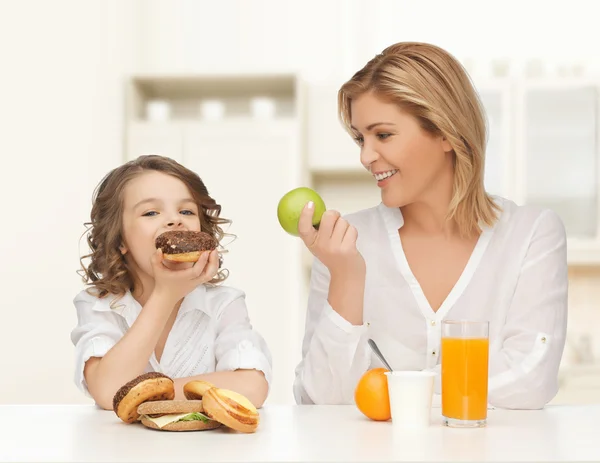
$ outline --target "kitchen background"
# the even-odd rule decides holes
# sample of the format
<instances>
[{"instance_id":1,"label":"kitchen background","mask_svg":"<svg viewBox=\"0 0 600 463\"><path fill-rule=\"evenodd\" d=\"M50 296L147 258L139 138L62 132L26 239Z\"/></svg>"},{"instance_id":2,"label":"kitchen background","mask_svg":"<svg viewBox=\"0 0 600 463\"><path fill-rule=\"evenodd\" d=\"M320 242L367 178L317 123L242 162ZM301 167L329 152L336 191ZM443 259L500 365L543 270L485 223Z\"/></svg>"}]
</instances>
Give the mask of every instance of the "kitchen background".
<instances>
[{"instance_id":1,"label":"kitchen background","mask_svg":"<svg viewBox=\"0 0 600 463\"><path fill-rule=\"evenodd\" d=\"M555 403L600 402L600 189L599 136L600 34L590 1L493 1L323 0L303 1L85 0L0 0L0 135L2 219L0 230L1 279L0 394L1 403L89 403L73 385L73 348L69 337L76 320L72 299L83 287L76 271L85 246L83 222L88 220L93 188L106 172L129 158L152 152L172 156L198 172L233 223L228 231L236 235L225 258L231 273L229 284L245 289L252 320L274 350L275 374L270 403L292 403L293 371L300 357L310 259L297 239L285 234L276 220L277 201L289 189L304 185L318 189L329 207L347 212L379 203L379 190L359 165L358 150L336 121L336 89L366 62L389 44L405 40L428 41L444 47L460 59L471 74L488 111L491 131L485 181L490 191L518 201L549 205L562 215L569 234L570 295L568 339L561 369L561 389Z\"/></svg>"}]
</instances>

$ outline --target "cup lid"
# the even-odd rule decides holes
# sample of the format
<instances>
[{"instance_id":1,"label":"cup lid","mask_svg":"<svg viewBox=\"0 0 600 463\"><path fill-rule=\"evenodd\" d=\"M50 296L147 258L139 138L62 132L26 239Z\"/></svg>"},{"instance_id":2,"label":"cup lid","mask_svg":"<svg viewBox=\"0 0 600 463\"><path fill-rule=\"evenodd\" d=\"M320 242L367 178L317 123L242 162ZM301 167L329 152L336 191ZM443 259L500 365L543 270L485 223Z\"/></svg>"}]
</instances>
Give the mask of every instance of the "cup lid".
<instances>
[{"instance_id":1,"label":"cup lid","mask_svg":"<svg viewBox=\"0 0 600 463\"><path fill-rule=\"evenodd\" d=\"M396 370L394 371L386 371L384 374L388 376L403 377L411 378L428 377L436 376L437 374L436 372L428 370Z\"/></svg>"}]
</instances>

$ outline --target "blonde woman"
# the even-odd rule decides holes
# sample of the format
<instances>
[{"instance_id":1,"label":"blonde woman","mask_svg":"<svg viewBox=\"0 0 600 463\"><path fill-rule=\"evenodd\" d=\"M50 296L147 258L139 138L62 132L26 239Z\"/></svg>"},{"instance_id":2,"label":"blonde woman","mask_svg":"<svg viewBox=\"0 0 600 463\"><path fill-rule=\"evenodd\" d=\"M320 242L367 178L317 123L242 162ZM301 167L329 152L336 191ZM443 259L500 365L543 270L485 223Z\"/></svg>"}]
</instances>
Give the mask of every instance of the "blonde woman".
<instances>
[{"instance_id":1,"label":"blonde woman","mask_svg":"<svg viewBox=\"0 0 600 463\"><path fill-rule=\"evenodd\" d=\"M306 205L299 226L303 241L315 257L312 271L302 359L296 370L294 392L297 403L337 404L352 403L357 380L370 368L383 366L368 348L367 339L374 338L394 370L440 370L441 322L445 319L487 320L490 324L489 402L492 406L515 409L540 409L557 394L557 374L565 342L568 283L565 226L552 210L517 205L512 201L487 194L483 183L486 134L484 114L476 93L462 66L448 52L426 43L399 43L386 48L339 89L339 113L343 123L360 148L360 163L370 172L381 191L382 204L342 217L335 211L326 211L318 229L311 227L312 203ZM436 392L441 384L437 375Z\"/></svg>"}]
</instances>

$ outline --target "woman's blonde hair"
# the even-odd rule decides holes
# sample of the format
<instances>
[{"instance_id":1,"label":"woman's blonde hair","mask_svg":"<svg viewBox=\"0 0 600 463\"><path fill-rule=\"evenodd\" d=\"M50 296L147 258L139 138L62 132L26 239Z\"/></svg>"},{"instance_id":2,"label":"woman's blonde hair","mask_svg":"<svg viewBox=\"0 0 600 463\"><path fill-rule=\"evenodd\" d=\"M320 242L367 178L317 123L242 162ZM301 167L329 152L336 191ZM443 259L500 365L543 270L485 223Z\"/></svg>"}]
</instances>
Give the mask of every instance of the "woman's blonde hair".
<instances>
[{"instance_id":1,"label":"woman's blonde hair","mask_svg":"<svg viewBox=\"0 0 600 463\"><path fill-rule=\"evenodd\" d=\"M453 194L448 213L448 220L455 219L461 236L470 236L480 229L481 225L492 226L496 219L499 207L486 192L483 184L485 149L487 138L483 106L464 68L451 54L434 45L412 42L400 42L389 47L372 59L346 83L340 89L338 95L338 106L340 119L349 133L356 136L351 127L351 101L367 91L394 103L418 120L423 130L432 135L445 137L452 146L454 154L454 177Z\"/></svg>"},{"instance_id":2,"label":"woman's blonde hair","mask_svg":"<svg viewBox=\"0 0 600 463\"><path fill-rule=\"evenodd\" d=\"M170 175L182 181L189 190L198 208L201 229L216 239L219 243L225 234L220 226L231 222L219 216L222 208L209 194L205 185L198 175L170 158L154 155L141 156L114 169L104 177L94 192L93 204L91 212L91 221L86 223L87 241L91 252L80 259L82 270L80 272L85 283L91 286L88 291L93 290L94 295L102 298L110 294L121 297L129 290L133 289L135 278L120 250L120 245L124 242L122 232L124 191L128 182L144 172L155 171ZM210 284L216 284L227 279L227 270L220 270ZM83 261L89 258L89 263L86 267Z\"/></svg>"}]
</instances>

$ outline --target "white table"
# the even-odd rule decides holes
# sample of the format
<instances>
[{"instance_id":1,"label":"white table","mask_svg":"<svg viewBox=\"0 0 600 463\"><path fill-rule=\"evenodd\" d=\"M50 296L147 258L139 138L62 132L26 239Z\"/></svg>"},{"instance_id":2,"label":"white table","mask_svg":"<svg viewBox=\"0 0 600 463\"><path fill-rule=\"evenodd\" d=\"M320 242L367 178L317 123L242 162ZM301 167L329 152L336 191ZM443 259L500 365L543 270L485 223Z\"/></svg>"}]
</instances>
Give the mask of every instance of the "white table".
<instances>
[{"instance_id":1,"label":"white table","mask_svg":"<svg viewBox=\"0 0 600 463\"><path fill-rule=\"evenodd\" d=\"M113 412L100 410L94 406L78 405L0 405L0 461L58 462L339 462L438 461L494 461L498 462L533 461L539 462L570 461L600 461L600 406L552 406L540 411L517 411L489 410L488 427L479 429L453 429L442 427L439 407L432 411L432 426L424 430L395 435L391 422L373 422L365 419L354 406L267 406L261 410L261 424L255 434L243 434L224 429L200 432L178 433L150 430L140 424L128 425L117 419Z\"/></svg>"}]
</instances>

